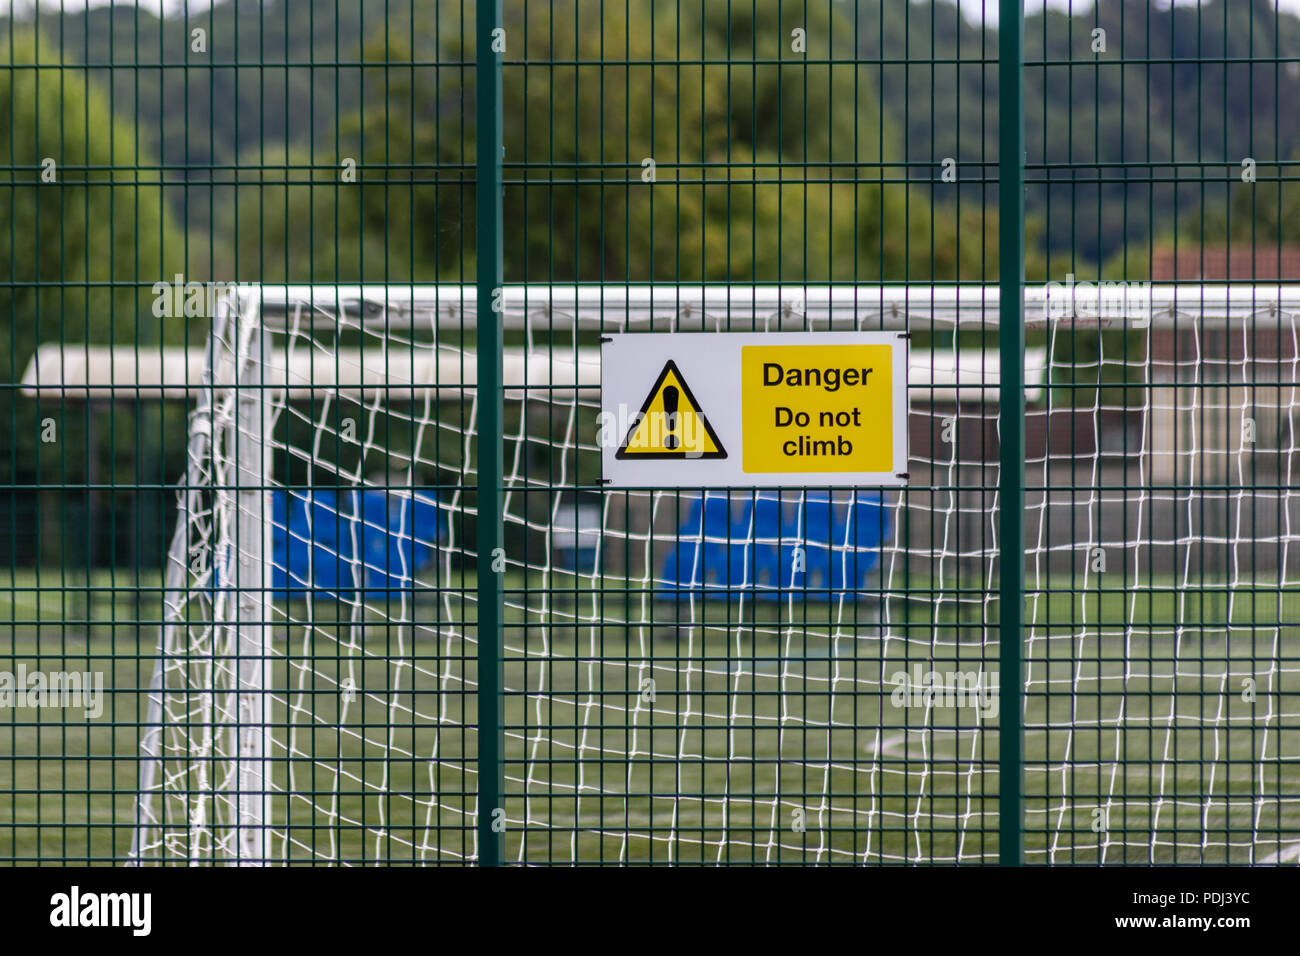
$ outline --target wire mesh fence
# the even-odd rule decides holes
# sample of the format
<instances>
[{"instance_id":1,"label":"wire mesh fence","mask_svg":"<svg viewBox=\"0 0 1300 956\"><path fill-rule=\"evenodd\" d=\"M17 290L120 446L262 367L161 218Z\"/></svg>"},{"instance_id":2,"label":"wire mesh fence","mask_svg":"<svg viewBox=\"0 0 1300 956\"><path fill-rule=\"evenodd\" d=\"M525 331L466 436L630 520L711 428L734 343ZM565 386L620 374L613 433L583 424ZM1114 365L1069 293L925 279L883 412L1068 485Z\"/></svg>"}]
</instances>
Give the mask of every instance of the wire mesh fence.
<instances>
[{"instance_id":1,"label":"wire mesh fence","mask_svg":"<svg viewBox=\"0 0 1300 956\"><path fill-rule=\"evenodd\" d=\"M738 2L249 3L228 0L201 12L35 5L0 19L0 204L0 312L6 313L0 553L0 858L11 863L193 864L554 863L1282 863L1300 854L1297 434L1300 301L1294 99L1300 92L1300 19L1270 3L1093 4L1023 14L1018 3ZM897 332L908 336L905 485L607 486L602 473L602 339L616 333L672 337L689 353L706 332Z\"/></svg>"}]
</instances>

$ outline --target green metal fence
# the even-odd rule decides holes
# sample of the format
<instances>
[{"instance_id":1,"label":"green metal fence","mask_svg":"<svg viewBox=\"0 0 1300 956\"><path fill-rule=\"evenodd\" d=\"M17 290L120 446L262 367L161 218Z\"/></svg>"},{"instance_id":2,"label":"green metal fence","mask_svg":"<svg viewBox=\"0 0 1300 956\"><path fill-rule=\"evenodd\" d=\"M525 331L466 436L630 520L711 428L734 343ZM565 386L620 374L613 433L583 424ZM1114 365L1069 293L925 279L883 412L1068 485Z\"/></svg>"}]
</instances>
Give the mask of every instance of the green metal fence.
<instances>
[{"instance_id":1,"label":"green metal fence","mask_svg":"<svg viewBox=\"0 0 1300 956\"><path fill-rule=\"evenodd\" d=\"M19 9L0 22L0 269L3 359L0 626L0 861L25 864L708 863L1283 864L1300 854L1300 606L1300 435L1300 188L1297 184L1300 19L1265 2L1103 3L1023 15L1021 3L519 1L231 3L159 17L131 6ZM600 340L611 333L765 332L891 330L910 335L908 483L902 488L605 488L600 465Z\"/></svg>"}]
</instances>

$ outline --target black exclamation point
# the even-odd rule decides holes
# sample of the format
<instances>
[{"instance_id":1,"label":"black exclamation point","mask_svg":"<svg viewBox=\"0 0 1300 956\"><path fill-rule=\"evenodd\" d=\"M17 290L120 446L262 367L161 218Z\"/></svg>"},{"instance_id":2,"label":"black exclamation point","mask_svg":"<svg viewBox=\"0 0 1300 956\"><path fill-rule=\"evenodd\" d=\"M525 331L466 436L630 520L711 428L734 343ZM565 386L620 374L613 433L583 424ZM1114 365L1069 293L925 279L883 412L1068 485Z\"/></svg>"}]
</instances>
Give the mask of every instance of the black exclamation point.
<instances>
[{"instance_id":1,"label":"black exclamation point","mask_svg":"<svg viewBox=\"0 0 1300 956\"><path fill-rule=\"evenodd\" d=\"M673 433L677 431L678 423L678 412L679 390L673 386L666 386L663 392L663 402L666 415L665 426L668 433L665 439L665 446L671 450L676 449L680 443L678 437Z\"/></svg>"}]
</instances>

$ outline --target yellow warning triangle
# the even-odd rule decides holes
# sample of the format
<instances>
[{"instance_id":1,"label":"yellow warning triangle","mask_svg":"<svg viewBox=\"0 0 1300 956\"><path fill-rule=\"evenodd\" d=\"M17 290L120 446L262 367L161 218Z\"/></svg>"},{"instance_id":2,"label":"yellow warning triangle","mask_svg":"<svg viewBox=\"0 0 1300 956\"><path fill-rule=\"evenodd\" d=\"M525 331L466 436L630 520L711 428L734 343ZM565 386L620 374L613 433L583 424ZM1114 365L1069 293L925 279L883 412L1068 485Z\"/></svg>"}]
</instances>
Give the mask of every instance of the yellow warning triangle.
<instances>
[{"instance_id":1,"label":"yellow warning triangle","mask_svg":"<svg viewBox=\"0 0 1300 956\"><path fill-rule=\"evenodd\" d=\"M713 459L726 458L727 454L676 365L670 359L658 377L615 457L619 459L633 458L650 459Z\"/></svg>"}]
</instances>

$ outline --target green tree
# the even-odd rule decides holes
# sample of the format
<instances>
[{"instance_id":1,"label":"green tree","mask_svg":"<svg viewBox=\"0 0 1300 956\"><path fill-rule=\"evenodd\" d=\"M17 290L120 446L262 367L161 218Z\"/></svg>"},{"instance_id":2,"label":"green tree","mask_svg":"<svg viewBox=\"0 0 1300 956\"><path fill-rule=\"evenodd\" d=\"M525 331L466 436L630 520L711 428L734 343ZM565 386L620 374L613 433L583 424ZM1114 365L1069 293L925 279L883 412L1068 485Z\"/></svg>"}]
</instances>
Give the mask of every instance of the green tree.
<instances>
[{"instance_id":1,"label":"green tree","mask_svg":"<svg viewBox=\"0 0 1300 956\"><path fill-rule=\"evenodd\" d=\"M932 209L923 192L906 185L889 124L882 119L869 70L855 61L851 32L830 8L765 0L741 10L709 5L676 17L644 0L610 6L589 0L544 7L515 1L504 11L509 61L504 72L506 275L512 281L800 281L982 278L997 266L988 244L996 221L972 210ZM340 121L333 146L248 155L220 226L232 255L220 268L226 278L310 281L425 281L473 275L475 92L471 70L449 66L473 60L465 32L443 20L439 68L411 66L412 48L399 36L372 37L362 49L364 105ZM802 30L807 50L795 50L794 30Z\"/></svg>"},{"instance_id":2,"label":"green tree","mask_svg":"<svg viewBox=\"0 0 1300 956\"><path fill-rule=\"evenodd\" d=\"M217 187L218 274L221 278L272 281L423 281L453 277L472 263L472 231L462 230L473 218L472 157L465 159L461 72L406 66L418 57L404 37L372 38L361 50L365 105L348 113L339 121L332 146L258 146L241 159L234 185Z\"/></svg>"},{"instance_id":3,"label":"green tree","mask_svg":"<svg viewBox=\"0 0 1300 956\"><path fill-rule=\"evenodd\" d=\"M592 281L700 280L757 281L824 281L899 276L906 270L908 229L898 229L908 199L904 185L885 186L891 149L867 70L855 62L850 35L829 8L815 4L704 5L677 15L646 0L616 6L578 0L558 22L536 5L511 4L506 35L523 37L528 60L559 61L552 68L508 75L503 89L507 117L522 117L505 128L506 156L533 174L534 183L506 189L508 277Z\"/></svg>"},{"instance_id":4,"label":"green tree","mask_svg":"<svg viewBox=\"0 0 1300 956\"><path fill-rule=\"evenodd\" d=\"M1203 208L1185 217L1180 224L1180 234L1184 243L1205 244L1222 244L1229 241L1238 248L1300 244L1300 181L1295 178L1294 166L1261 166L1255 169L1255 181L1248 183L1239 181L1232 187L1226 202L1205 203ZM1240 166L1229 171L1240 175ZM1300 151L1293 158L1300 161Z\"/></svg>"},{"instance_id":5,"label":"green tree","mask_svg":"<svg viewBox=\"0 0 1300 956\"><path fill-rule=\"evenodd\" d=\"M108 343L146 347L185 340L184 320L164 320L153 317L151 284L180 270L175 259L179 236L168 215L158 174L139 168L150 164L130 123L113 117L107 98L77 70L64 67L48 43L32 31L18 31L0 49L0 149L0 223L0 315L7 317L8 335L0 335L0 367L8 383L0 398L0 446L8 450L1 468L13 484L84 481L91 456L100 456L103 480L130 481L145 445L156 454L161 450L160 411L154 406L143 425L123 410L115 415L110 437L103 433L99 448L87 447L87 408L50 396L39 402L20 394L15 386L40 343ZM57 443L42 442L42 418L53 418Z\"/></svg>"}]
</instances>

